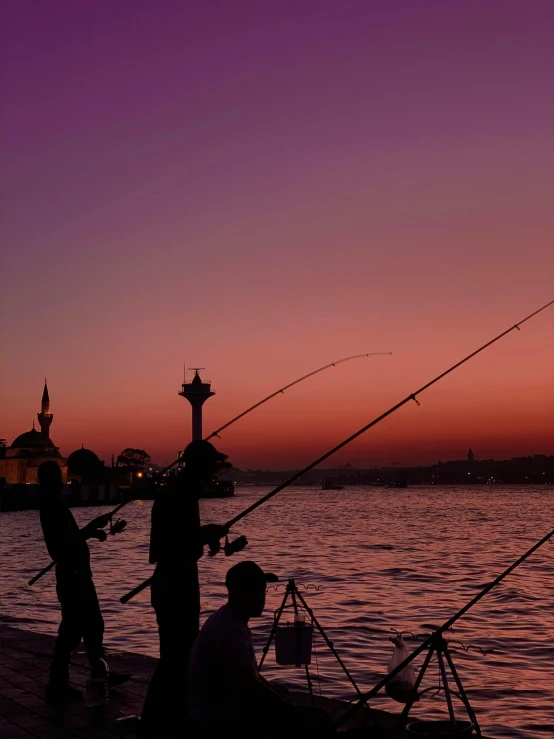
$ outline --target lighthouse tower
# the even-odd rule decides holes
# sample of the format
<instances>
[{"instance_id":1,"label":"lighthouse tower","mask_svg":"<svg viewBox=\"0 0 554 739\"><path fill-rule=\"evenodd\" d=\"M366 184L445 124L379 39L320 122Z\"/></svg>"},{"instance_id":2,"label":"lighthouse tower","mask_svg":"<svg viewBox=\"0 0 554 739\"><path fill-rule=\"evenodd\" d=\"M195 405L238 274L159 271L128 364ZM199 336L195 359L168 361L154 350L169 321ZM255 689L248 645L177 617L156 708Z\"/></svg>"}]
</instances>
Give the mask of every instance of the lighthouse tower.
<instances>
[{"instance_id":1,"label":"lighthouse tower","mask_svg":"<svg viewBox=\"0 0 554 739\"><path fill-rule=\"evenodd\" d=\"M49 430L53 420L53 414L50 413L50 402L46 379L45 380L44 388L42 397L41 412L36 415L40 426L41 432L45 439L49 439Z\"/></svg>"},{"instance_id":2,"label":"lighthouse tower","mask_svg":"<svg viewBox=\"0 0 554 739\"><path fill-rule=\"evenodd\" d=\"M216 394L211 389L211 384L202 382L199 372L202 368L190 368L195 371L195 375L190 383L183 382L181 392L177 393L188 400L192 407L192 441L202 439L202 406L207 399Z\"/></svg>"}]
</instances>

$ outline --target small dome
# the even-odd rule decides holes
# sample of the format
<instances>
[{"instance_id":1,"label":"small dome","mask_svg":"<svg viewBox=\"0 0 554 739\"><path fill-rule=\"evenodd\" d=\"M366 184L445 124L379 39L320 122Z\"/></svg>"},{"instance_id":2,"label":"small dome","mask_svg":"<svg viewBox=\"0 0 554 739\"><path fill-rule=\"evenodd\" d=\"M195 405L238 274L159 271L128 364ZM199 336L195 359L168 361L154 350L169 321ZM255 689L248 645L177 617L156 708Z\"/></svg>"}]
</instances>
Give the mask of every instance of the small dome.
<instances>
[{"instance_id":1,"label":"small dome","mask_svg":"<svg viewBox=\"0 0 554 739\"><path fill-rule=\"evenodd\" d=\"M81 447L83 448L73 451L68 457L68 472L74 474L87 474L98 469L102 464L98 456L91 450Z\"/></svg>"},{"instance_id":2,"label":"small dome","mask_svg":"<svg viewBox=\"0 0 554 739\"><path fill-rule=\"evenodd\" d=\"M33 428L33 429L18 436L12 443L12 448L25 448L48 447L54 448L54 444L50 438L46 437L40 432Z\"/></svg>"}]
</instances>

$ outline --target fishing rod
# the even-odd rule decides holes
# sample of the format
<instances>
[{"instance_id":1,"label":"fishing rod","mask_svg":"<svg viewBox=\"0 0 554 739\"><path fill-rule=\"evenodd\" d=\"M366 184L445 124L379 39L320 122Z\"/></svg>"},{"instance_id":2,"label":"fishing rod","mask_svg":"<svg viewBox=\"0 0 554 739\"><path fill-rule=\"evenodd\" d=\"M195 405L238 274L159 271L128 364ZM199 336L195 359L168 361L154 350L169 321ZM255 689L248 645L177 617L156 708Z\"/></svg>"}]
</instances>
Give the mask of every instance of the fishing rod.
<instances>
[{"instance_id":1,"label":"fishing rod","mask_svg":"<svg viewBox=\"0 0 554 739\"><path fill-rule=\"evenodd\" d=\"M374 352L355 355L332 362L311 372L284 386L238 415L209 435L205 440L209 440L238 420L253 410L257 408L279 394L284 394L284 391L312 376L339 364L356 359L366 357L384 355L391 355L393 352ZM38 574L28 581L28 585L32 585L53 568L57 562L53 561L42 570ZM130 498L121 503L109 514L110 518L134 498ZM180 459L176 459L169 465L165 469L166 472L178 463ZM114 531L110 527L110 533L117 533L124 528L124 526L118 530ZM116 523L113 528L118 528Z\"/></svg>"},{"instance_id":2,"label":"fishing rod","mask_svg":"<svg viewBox=\"0 0 554 739\"><path fill-rule=\"evenodd\" d=\"M450 373L494 343L515 329L520 330L519 326L550 306L554 304L554 300L552 300L491 340L446 370L414 392L353 434L299 472L295 474L272 491L261 498L225 524L228 529L283 489L341 449L355 439L380 422L410 401L414 401L419 406L420 404L416 397Z\"/></svg>"},{"instance_id":3,"label":"fishing rod","mask_svg":"<svg viewBox=\"0 0 554 739\"><path fill-rule=\"evenodd\" d=\"M284 394L284 391L290 388L306 379L338 364L359 358L383 355L392 355L392 352L375 352L371 353L360 354L344 358L326 365L299 378L276 391L235 417L227 423L220 427L209 435L206 439L207 441L215 436L219 438L219 433L251 411L280 394Z\"/></svg>"},{"instance_id":4,"label":"fishing rod","mask_svg":"<svg viewBox=\"0 0 554 739\"><path fill-rule=\"evenodd\" d=\"M286 390L303 381L325 370L345 362L360 358L375 356L392 355L392 352L374 352L350 356L325 365L307 374L284 386L250 407L214 431L203 440L207 441L214 437L219 437L220 432L227 428L232 424L255 409L259 407L268 401L280 394L284 394ZM169 470L179 462L179 459L175 459L171 464L166 467L165 471Z\"/></svg>"},{"instance_id":5,"label":"fishing rod","mask_svg":"<svg viewBox=\"0 0 554 739\"><path fill-rule=\"evenodd\" d=\"M110 526L109 535L115 535L122 532L126 526L126 521L122 519L113 524L111 520L116 513L133 499L129 499L120 503L108 514L110 521ZM55 566L56 562L53 560L36 575L28 581L28 585L32 586L35 583Z\"/></svg>"},{"instance_id":6,"label":"fishing rod","mask_svg":"<svg viewBox=\"0 0 554 739\"><path fill-rule=\"evenodd\" d=\"M554 528L542 538L491 582L487 585L473 598L454 615L435 631L402 662L369 691L358 698L357 703L338 720L337 725L340 725L353 715L358 709L381 690L383 686L398 674L422 652L427 649L446 631L469 610L533 553L554 536Z\"/></svg>"},{"instance_id":7,"label":"fishing rod","mask_svg":"<svg viewBox=\"0 0 554 739\"><path fill-rule=\"evenodd\" d=\"M409 402L413 401L419 406L417 396L478 354L514 330L520 330L521 325L554 304L554 299L524 318L489 341L446 370L366 425L300 471L296 473L229 521L224 525L228 530L239 521L288 486L342 448ZM151 584L152 576L138 586L119 599L121 603L125 603Z\"/></svg>"}]
</instances>

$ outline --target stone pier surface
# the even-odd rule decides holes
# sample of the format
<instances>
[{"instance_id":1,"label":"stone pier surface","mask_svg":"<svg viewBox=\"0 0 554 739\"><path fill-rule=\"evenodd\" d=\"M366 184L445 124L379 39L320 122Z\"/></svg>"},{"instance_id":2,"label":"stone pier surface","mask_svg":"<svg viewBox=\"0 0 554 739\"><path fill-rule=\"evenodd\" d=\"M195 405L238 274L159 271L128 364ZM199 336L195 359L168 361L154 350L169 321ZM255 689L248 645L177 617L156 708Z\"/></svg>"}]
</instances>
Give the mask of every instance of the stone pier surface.
<instances>
[{"instance_id":1,"label":"stone pier surface","mask_svg":"<svg viewBox=\"0 0 554 739\"><path fill-rule=\"evenodd\" d=\"M84 703L70 703L62 708L51 707L45 701L45 691L55 636L11 627L0 622L0 739L19 739L25 737L40 739L63 739L73 737L92 739L116 738L134 739L148 686L157 662L155 658L133 653L107 651L107 659L113 672L132 674L132 678L120 686L110 689L109 703L91 708ZM383 739L409 736L404 730L397 731L399 715L385 711L363 708L342 729L363 727L359 736ZM70 670L70 683L83 691L90 672L82 644L74 653ZM334 699L314 696L315 705L325 708L335 720L351 707L348 703ZM310 695L303 692L294 692L290 694L298 705L311 705Z\"/></svg>"},{"instance_id":2,"label":"stone pier surface","mask_svg":"<svg viewBox=\"0 0 554 739\"><path fill-rule=\"evenodd\" d=\"M136 721L129 717L140 715L148 685L157 661L153 658L136 654L108 651L107 657L111 671L131 673L132 679L120 686L110 689L110 702L100 707L90 707L82 703L69 703L61 709L48 706L44 697L55 636L14 628L0 623L0 738L5 739L32 737L43 739L62 739L68 737L81 737L89 739L117 737L130 739L136 735ZM86 681L89 676L88 662L82 644L73 654L70 672L70 683L84 691Z\"/></svg>"}]
</instances>

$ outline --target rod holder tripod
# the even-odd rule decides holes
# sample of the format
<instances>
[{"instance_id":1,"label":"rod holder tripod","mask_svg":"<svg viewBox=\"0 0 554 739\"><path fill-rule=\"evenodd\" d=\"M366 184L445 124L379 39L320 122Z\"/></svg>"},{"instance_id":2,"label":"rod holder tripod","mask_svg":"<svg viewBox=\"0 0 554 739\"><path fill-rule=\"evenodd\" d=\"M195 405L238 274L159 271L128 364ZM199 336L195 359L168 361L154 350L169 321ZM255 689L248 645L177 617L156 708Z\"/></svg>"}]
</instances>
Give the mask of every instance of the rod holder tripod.
<instances>
[{"instance_id":1,"label":"rod holder tripod","mask_svg":"<svg viewBox=\"0 0 554 739\"><path fill-rule=\"evenodd\" d=\"M296 617L299 612L299 604L309 616L311 622L319 632L339 664L348 679L356 691L357 695L361 697L361 692L350 673L337 652L332 641L328 637L309 606L302 595L298 590L295 580L291 578L288 582L282 602L279 608L275 611L273 625L258 666L261 669L275 635L288 600L290 599ZM307 663L304 664L308 686L312 702L314 701L312 683ZM302 666L300 659L296 666Z\"/></svg>"},{"instance_id":2,"label":"rod holder tripod","mask_svg":"<svg viewBox=\"0 0 554 739\"><path fill-rule=\"evenodd\" d=\"M414 703L424 693L434 688L428 688L418 694L418 689L434 654L436 654L442 683L442 689L445 694L449 715L450 723L454 730L456 723L452 699L452 695L456 695L464 704L467 714L473 724L477 737L482 736L476 716L470 704L454 664L446 640L439 634L431 643L428 651L418 675L413 690L413 698L406 703L399 720L398 726L404 726L410 711ZM446 670L445 661L448 665L459 692L452 691L449 686Z\"/></svg>"}]
</instances>

